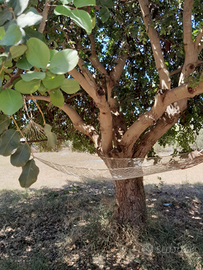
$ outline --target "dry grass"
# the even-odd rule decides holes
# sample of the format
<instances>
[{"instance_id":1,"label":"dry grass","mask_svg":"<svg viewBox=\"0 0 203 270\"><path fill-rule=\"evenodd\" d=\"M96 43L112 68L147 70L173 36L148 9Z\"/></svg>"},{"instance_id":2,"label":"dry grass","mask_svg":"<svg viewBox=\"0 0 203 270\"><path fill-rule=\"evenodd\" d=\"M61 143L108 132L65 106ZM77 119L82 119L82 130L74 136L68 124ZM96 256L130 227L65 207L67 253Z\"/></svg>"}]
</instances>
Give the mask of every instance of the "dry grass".
<instances>
[{"instance_id":1,"label":"dry grass","mask_svg":"<svg viewBox=\"0 0 203 270\"><path fill-rule=\"evenodd\" d=\"M193 185L172 186L162 185L146 185L146 190L148 213L148 222L146 228L141 232L128 226L122 227L117 225L115 213L114 191L112 186L94 182L75 186L74 185L62 190L43 190L39 191L31 190L23 192L15 191L1 191L0 199L0 270L17 270L72 269L149 269L203 270L203 185L199 184Z\"/></svg>"}]
</instances>

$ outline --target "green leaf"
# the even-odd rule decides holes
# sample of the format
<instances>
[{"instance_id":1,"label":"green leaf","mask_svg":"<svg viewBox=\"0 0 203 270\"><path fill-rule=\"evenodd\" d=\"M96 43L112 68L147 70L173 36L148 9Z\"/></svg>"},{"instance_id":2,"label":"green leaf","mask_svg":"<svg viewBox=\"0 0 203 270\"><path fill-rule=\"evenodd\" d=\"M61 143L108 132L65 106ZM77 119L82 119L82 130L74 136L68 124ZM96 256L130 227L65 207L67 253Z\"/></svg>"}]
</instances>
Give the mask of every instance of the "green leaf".
<instances>
[{"instance_id":1,"label":"green leaf","mask_svg":"<svg viewBox=\"0 0 203 270\"><path fill-rule=\"evenodd\" d=\"M19 167L24 166L29 159L30 158L31 150L29 146L25 143L24 144L20 144L17 149L15 153L11 155L10 160L11 164L14 166Z\"/></svg>"},{"instance_id":2,"label":"green leaf","mask_svg":"<svg viewBox=\"0 0 203 270\"><path fill-rule=\"evenodd\" d=\"M34 160L32 159L31 158L22 168L22 172L19 178L19 180L21 187L25 188L29 188L34 182L36 182L38 174L39 174L39 169L36 165Z\"/></svg>"},{"instance_id":3,"label":"green leaf","mask_svg":"<svg viewBox=\"0 0 203 270\"><path fill-rule=\"evenodd\" d=\"M100 16L103 23L107 21L109 19L110 13L107 7L102 7L102 8L99 13L99 17Z\"/></svg>"},{"instance_id":4,"label":"green leaf","mask_svg":"<svg viewBox=\"0 0 203 270\"><path fill-rule=\"evenodd\" d=\"M10 24L5 34L1 40L0 41L0 45L5 46L10 46L15 44L19 41L21 40L22 36L22 34L19 28L16 24Z\"/></svg>"},{"instance_id":5,"label":"green leaf","mask_svg":"<svg viewBox=\"0 0 203 270\"><path fill-rule=\"evenodd\" d=\"M15 85L15 89L19 92L23 94L31 94L38 90L38 89L40 85L40 81L39 79L36 79L32 80L28 82L26 82L23 80L18 81Z\"/></svg>"},{"instance_id":6,"label":"green leaf","mask_svg":"<svg viewBox=\"0 0 203 270\"><path fill-rule=\"evenodd\" d=\"M45 78L44 78L42 82L44 86L48 89L54 89L60 87L63 82L65 77L63 76L65 75L57 75L53 74L52 76L48 76Z\"/></svg>"},{"instance_id":7,"label":"green leaf","mask_svg":"<svg viewBox=\"0 0 203 270\"><path fill-rule=\"evenodd\" d=\"M94 29L96 24L96 17L95 15L92 19L92 29Z\"/></svg>"},{"instance_id":8,"label":"green leaf","mask_svg":"<svg viewBox=\"0 0 203 270\"><path fill-rule=\"evenodd\" d=\"M0 41L2 39L5 34L5 32L4 27L0 27Z\"/></svg>"},{"instance_id":9,"label":"green leaf","mask_svg":"<svg viewBox=\"0 0 203 270\"><path fill-rule=\"evenodd\" d=\"M26 34L26 40L28 40L28 39L33 37L42 40L40 41L44 41L44 37L42 33L40 33L37 31L36 31L29 27L25 27L27 28L24 28L24 30Z\"/></svg>"},{"instance_id":10,"label":"green leaf","mask_svg":"<svg viewBox=\"0 0 203 270\"><path fill-rule=\"evenodd\" d=\"M17 17L18 16L27 8L29 1L30 0L13 0L14 3L15 1L15 5L14 12Z\"/></svg>"},{"instance_id":11,"label":"green leaf","mask_svg":"<svg viewBox=\"0 0 203 270\"><path fill-rule=\"evenodd\" d=\"M44 128L44 132L46 135L48 139L47 145L53 149L55 148L57 141L57 139L56 134L55 134L52 132L51 131L52 127L50 125L46 124Z\"/></svg>"},{"instance_id":12,"label":"green leaf","mask_svg":"<svg viewBox=\"0 0 203 270\"><path fill-rule=\"evenodd\" d=\"M7 61L6 61L4 65L6 67L12 67L13 65L12 59L11 59Z\"/></svg>"},{"instance_id":13,"label":"green leaf","mask_svg":"<svg viewBox=\"0 0 203 270\"><path fill-rule=\"evenodd\" d=\"M50 61L54 55L59 51L56 50L50 50Z\"/></svg>"},{"instance_id":14,"label":"green leaf","mask_svg":"<svg viewBox=\"0 0 203 270\"><path fill-rule=\"evenodd\" d=\"M51 89L50 96L50 97L52 104L58 107L62 107L64 103L64 98L62 92L58 89L53 89L52 91Z\"/></svg>"},{"instance_id":15,"label":"green leaf","mask_svg":"<svg viewBox=\"0 0 203 270\"><path fill-rule=\"evenodd\" d=\"M38 0L31 0L30 3L31 5L36 6L38 5Z\"/></svg>"},{"instance_id":16,"label":"green leaf","mask_svg":"<svg viewBox=\"0 0 203 270\"><path fill-rule=\"evenodd\" d=\"M7 156L11 155L12 151L18 147L20 143L20 136L18 131L11 129L9 129L3 134L2 139L0 145L0 155Z\"/></svg>"},{"instance_id":17,"label":"green leaf","mask_svg":"<svg viewBox=\"0 0 203 270\"><path fill-rule=\"evenodd\" d=\"M44 93L50 89L48 89L42 84L42 81L38 89L38 92Z\"/></svg>"},{"instance_id":18,"label":"green leaf","mask_svg":"<svg viewBox=\"0 0 203 270\"><path fill-rule=\"evenodd\" d=\"M26 57L24 55L23 58L19 60L18 61L16 65L19 69L28 70L30 70L32 67L32 65L28 62Z\"/></svg>"},{"instance_id":19,"label":"green leaf","mask_svg":"<svg viewBox=\"0 0 203 270\"><path fill-rule=\"evenodd\" d=\"M12 18L12 13L9 11L11 10L5 9L1 11L0 12L0 25L2 25L7 21L11 20Z\"/></svg>"},{"instance_id":20,"label":"green leaf","mask_svg":"<svg viewBox=\"0 0 203 270\"><path fill-rule=\"evenodd\" d=\"M31 38L27 41L27 45L28 49L26 52L26 56L29 63L38 68L42 68L46 69L48 63L50 58L50 53L49 49L44 42L36 38Z\"/></svg>"},{"instance_id":21,"label":"green leaf","mask_svg":"<svg viewBox=\"0 0 203 270\"><path fill-rule=\"evenodd\" d=\"M78 8L79 7L94 6L96 5L96 1L94 0L74 0L74 5Z\"/></svg>"},{"instance_id":22,"label":"green leaf","mask_svg":"<svg viewBox=\"0 0 203 270\"><path fill-rule=\"evenodd\" d=\"M76 50L68 49L64 49L66 50L60 51L53 56L50 63L49 69L52 73L57 74L64 74L70 71L77 65L79 58L78 59L78 54Z\"/></svg>"},{"instance_id":23,"label":"green leaf","mask_svg":"<svg viewBox=\"0 0 203 270\"><path fill-rule=\"evenodd\" d=\"M32 8L30 8L26 14L21 14L17 19L17 23L19 27L23 28L25 27L29 27L33 25L39 24L42 18L42 16L38 13L36 9Z\"/></svg>"},{"instance_id":24,"label":"green leaf","mask_svg":"<svg viewBox=\"0 0 203 270\"><path fill-rule=\"evenodd\" d=\"M39 79L43 80L45 78L46 74L45 72L40 72L30 71L24 74L21 74L21 78L26 82L28 82L35 79Z\"/></svg>"},{"instance_id":25,"label":"green leaf","mask_svg":"<svg viewBox=\"0 0 203 270\"><path fill-rule=\"evenodd\" d=\"M103 7L104 6L108 8L112 8L113 6L113 1L111 0L100 0Z\"/></svg>"},{"instance_id":26,"label":"green leaf","mask_svg":"<svg viewBox=\"0 0 203 270\"><path fill-rule=\"evenodd\" d=\"M0 115L0 134L4 132L8 127L10 124L10 120L8 116L4 115Z\"/></svg>"},{"instance_id":27,"label":"green leaf","mask_svg":"<svg viewBox=\"0 0 203 270\"><path fill-rule=\"evenodd\" d=\"M8 88L4 90L0 93L0 110L2 110L4 114L9 115L11 115L15 113L23 106L23 102L22 95L18 92Z\"/></svg>"},{"instance_id":28,"label":"green leaf","mask_svg":"<svg viewBox=\"0 0 203 270\"><path fill-rule=\"evenodd\" d=\"M54 11L56 15L64 15L70 17L77 25L86 30L87 33L90 34L92 30L92 25L91 16L86 11L82 10L77 10L79 9L72 10L66 6L57 6Z\"/></svg>"},{"instance_id":29,"label":"green leaf","mask_svg":"<svg viewBox=\"0 0 203 270\"><path fill-rule=\"evenodd\" d=\"M12 58L16 58L24 54L24 53L27 49L27 46L23 45L19 46L14 46L10 47L10 50Z\"/></svg>"},{"instance_id":30,"label":"green leaf","mask_svg":"<svg viewBox=\"0 0 203 270\"><path fill-rule=\"evenodd\" d=\"M77 80L73 79L65 79L62 84L61 87L61 89L65 92L69 94L73 94L80 90L80 86Z\"/></svg>"}]
</instances>

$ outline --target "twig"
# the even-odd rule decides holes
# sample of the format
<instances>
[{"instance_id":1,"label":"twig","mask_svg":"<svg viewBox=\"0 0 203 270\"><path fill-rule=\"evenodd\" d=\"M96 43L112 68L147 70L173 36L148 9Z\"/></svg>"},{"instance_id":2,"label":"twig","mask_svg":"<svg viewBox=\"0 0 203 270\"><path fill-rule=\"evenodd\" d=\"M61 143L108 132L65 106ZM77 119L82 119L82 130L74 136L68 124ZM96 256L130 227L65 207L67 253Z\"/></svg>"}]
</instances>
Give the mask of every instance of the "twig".
<instances>
[{"instance_id":1,"label":"twig","mask_svg":"<svg viewBox=\"0 0 203 270\"><path fill-rule=\"evenodd\" d=\"M27 141L27 140L22 132L19 127L12 114L11 116L10 116L14 123L16 127L18 132L20 133L22 137L25 141L26 144L30 147ZM31 154L34 159L34 156L31 150Z\"/></svg>"},{"instance_id":2,"label":"twig","mask_svg":"<svg viewBox=\"0 0 203 270\"><path fill-rule=\"evenodd\" d=\"M42 116L44 125L45 127L46 123L45 118L43 113L40 107L37 103L32 94L31 95L31 96L35 104L39 110Z\"/></svg>"},{"instance_id":3,"label":"twig","mask_svg":"<svg viewBox=\"0 0 203 270\"><path fill-rule=\"evenodd\" d=\"M170 76L174 75L181 72L182 71L182 67L180 68L179 68L176 70L171 72L169 75Z\"/></svg>"},{"instance_id":4,"label":"twig","mask_svg":"<svg viewBox=\"0 0 203 270\"><path fill-rule=\"evenodd\" d=\"M44 10L43 9L42 19L39 27L38 32L43 33L45 28L46 22L48 16L48 12L50 7L49 4L50 0L46 0Z\"/></svg>"}]
</instances>

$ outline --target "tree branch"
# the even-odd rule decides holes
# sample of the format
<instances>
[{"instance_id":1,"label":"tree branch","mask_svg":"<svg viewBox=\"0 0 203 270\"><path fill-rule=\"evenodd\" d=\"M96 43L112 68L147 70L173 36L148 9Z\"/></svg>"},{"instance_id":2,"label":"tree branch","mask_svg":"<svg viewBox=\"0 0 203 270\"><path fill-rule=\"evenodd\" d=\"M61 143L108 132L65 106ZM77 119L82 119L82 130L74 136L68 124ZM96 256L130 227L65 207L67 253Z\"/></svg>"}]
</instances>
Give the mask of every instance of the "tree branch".
<instances>
[{"instance_id":1,"label":"tree branch","mask_svg":"<svg viewBox=\"0 0 203 270\"><path fill-rule=\"evenodd\" d=\"M192 38L192 24L191 20L192 10L194 0L186 0L184 1L183 14L183 39L185 51L188 52L191 50L193 51L194 47L193 41Z\"/></svg>"},{"instance_id":2,"label":"tree branch","mask_svg":"<svg viewBox=\"0 0 203 270\"><path fill-rule=\"evenodd\" d=\"M196 38L195 43L195 47L197 48L198 52L199 53L200 53L203 47L203 27L202 27L199 33Z\"/></svg>"},{"instance_id":3,"label":"tree branch","mask_svg":"<svg viewBox=\"0 0 203 270\"><path fill-rule=\"evenodd\" d=\"M95 41L93 36L91 33L89 36L91 44L91 57L90 55L89 59L95 69L97 69L101 75L109 76L108 75L108 74L106 70L99 60L98 59L96 51Z\"/></svg>"},{"instance_id":4,"label":"tree branch","mask_svg":"<svg viewBox=\"0 0 203 270\"><path fill-rule=\"evenodd\" d=\"M18 69L16 73L14 73L16 74L11 77L10 78L7 83L3 86L3 89L9 88L13 83L15 79L19 78L21 73L24 71L22 69Z\"/></svg>"},{"instance_id":5,"label":"tree branch","mask_svg":"<svg viewBox=\"0 0 203 270\"><path fill-rule=\"evenodd\" d=\"M160 138L176 123L181 115L181 112L185 110L188 104L182 103L181 104L178 111L177 112L173 112L173 115L170 115L170 113L166 112L159 118L155 125L152 125L148 131L142 136L140 140L135 146L133 150L134 154L133 155L134 158L138 157L142 157L144 158L153 146L158 140Z\"/></svg>"},{"instance_id":6,"label":"tree branch","mask_svg":"<svg viewBox=\"0 0 203 270\"><path fill-rule=\"evenodd\" d=\"M90 85L88 81L86 79L80 72L75 69L71 70L73 71L69 71L69 73L73 78L77 80L82 87L96 103L97 99L96 89Z\"/></svg>"},{"instance_id":7,"label":"tree branch","mask_svg":"<svg viewBox=\"0 0 203 270\"><path fill-rule=\"evenodd\" d=\"M126 61L128 57L128 49L127 52L125 52L123 56L119 56L117 61L117 65L114 67L113 68L110 74L111 78L111 79L115 82L113 83L117 85L120 79L120 77L123 71L123 69L125 65Z\"/></svg>"},{"instance_id":8,"label":"tree branch","mask_svg":"<svg viewBox=\"0 0 203 270\"><path fill-rule=\"evenodd\" d=\"M160 44L160 39L159 39L157 31L150 25L151 21L150 17L151 17L149 8L149 4L148 0L139 0L139 2L141 9L143 20L151 43L153 54L155 60L156 68L159 74L160 86L161 89L170 89L171 80L170 79L169 72L166 67Z\"/></svg>"},{"instance_id":9,"label":"tree branch","mask_svg":"<svg viewBox=\"0 0 203 270\"><path fill-rule=\"evenodd\" d=\"M74 128L86 135L90 137L93 141L96 147L100 146L99 145L99 135L95 128L94 127L90 125L86 125L82 119L76 111L69 105L64 103L65 104L61 107L58 108L62 110L69 116L69 117L73 124ZM36 100L40 100L44 101L51 102L50 97L48 96L26 96L27 101L28 100L32 99L31 100L35 99Z\"/></svg>"},{"instance_id":10,"label":"tree branch","mask_svg":"<svg viewBox=\"0 0 203 270\"><path fill-rule=\"evenodd\" d=\"M74 69L68 73L70 74L70 75L79 82L79 83L87 93L91 96L94 101L96 106L100 111L99 117L98 118L100 123L101 137L101 149L103 152L103 154L106 154L111 150L112 146L112 118L111 111L108 104L106 100L105 94L99 94L94 87L91 86L82 74L81 74L75 69Z\"/></svg>"},{"instance_id":11,"label":"tree branch","mask_svg":"<svg viewBox=\"0 0 203 270\"><path fill-rule=\"evenodd\" d=\"M85 67L85 65L84 61L80 58L78 64L78 65L80 68L81 72L91 86L96 89L97 87L96 83L92 75L88 69L88 68Z\"/></svg>"},{"instance_id":12,"label":"tree branch","mask_svg":"<svg viewBox=\"0 0 203 270\"><path fill-rule=\"evenodd\" d=\"M183 14L183 39L185 54L185 59L182 71L180 75L179 81L179 85L184 83L187 76L191 74L195 69L198 59L198 51L195 47L195 44L192 39L192 23L191 19L192 13L192 9L194 0L186 0L184 1Z\"/></svg>"},{"instance_id":13,"label":"tree branch","mask_svg":"<svg viewBox=\"0 0 203 270\"><path fill-rule=\"evenodd\" d=\"M45 28L46 22L48 15L48 13L50 6L49 7L50 0L46 0L42 16L42 19L39 27L38 32L43 33Z\"/></svg>"},{"instance_id":14,"label":"tree branch","mask_svg":"<svg viewBox=\"0 0 203 270\"><path fill-rule=\"evenodd\" d=\"M179 68L176 70L172 71L169 75L170 76L172 76L176 74L181 72L182 71L182 67L180 68Z\"/></svg>"},{"instance_id":15,"label":"tree branch","mask_svg":"<svg viewBox=\"0 0 203 270\"><path fill-rule=\"evenodd\" d=\"M170 106L168 110L171 110L171 117L179 112L181 112L182 108L185 104L185 99L191 98L199 94L203 93L203 82L200 82L198 86L193 89L189 88L187 84L182 85L170 91L166 91L165 93L158 93L156 97L155 96L155 101L153 107L148 111L140 116L136 122L132 125L124 135L121 142L121 146L127 154L132 154L132 148L135 142L146 129L153 124L157 122L157 121L163 114L168 106L174 102L179 101L180 103L177 102L176 106Z\"/></svg>"}]
</instances>

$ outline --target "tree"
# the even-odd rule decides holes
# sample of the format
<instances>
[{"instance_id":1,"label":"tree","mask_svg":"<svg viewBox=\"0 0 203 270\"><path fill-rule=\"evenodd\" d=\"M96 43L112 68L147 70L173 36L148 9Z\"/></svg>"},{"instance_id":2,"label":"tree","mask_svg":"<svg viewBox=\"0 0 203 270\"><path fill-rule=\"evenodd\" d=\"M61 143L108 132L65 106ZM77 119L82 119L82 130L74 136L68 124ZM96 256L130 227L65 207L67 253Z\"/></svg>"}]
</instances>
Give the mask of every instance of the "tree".
<instances>
[{"instance_id":1,"label":"tree","mask_svg":"<svg viewBox=\"0 0 203 270\"><path fill-rule=\"evenodd\" d=\"M188 147L185 137L185 130L192 132L191 123L198 131L201 127L202 113L201 109L203 88L202 71L203 27L203 7L200 0L147 1L117 0L86 0L36 1L8 0L2 3L0 15L1 79L0 108L2 112L0 123L2 136L0 148L0 154L11 155L11 163L16 166L22 166L23 170L19 179L21 186L28 187L37 179L38 170L33 159L30 159L30 149L25 145L19 145L19 130L7 129L10 123L6 115L11 115L11 124L23 121L24 116L22 112L23 100L32 106L34 116L39 103L44 115L41 119L50 144L54 145L56 137L45 119L47 115L47 105L51 104L61 109L58 114L65 113L75 129L89 137L94 144L100 158L113 157L112 161L105 162L109 168L115 167L115 159L130 158L144 158L158 140L163 144L177 136L184 147ZM145 196L142 177L133 179L114 180L119 222L135 225L145 222L146 216ZM181 126L179 132L173 128L175 122ZM54 120L60 125L57 115ZM120 166L125 166L123 159ZM17 148L16 153L11 152Z\"/></svg>"}]
</instances>

